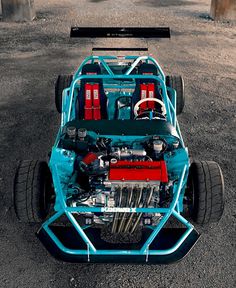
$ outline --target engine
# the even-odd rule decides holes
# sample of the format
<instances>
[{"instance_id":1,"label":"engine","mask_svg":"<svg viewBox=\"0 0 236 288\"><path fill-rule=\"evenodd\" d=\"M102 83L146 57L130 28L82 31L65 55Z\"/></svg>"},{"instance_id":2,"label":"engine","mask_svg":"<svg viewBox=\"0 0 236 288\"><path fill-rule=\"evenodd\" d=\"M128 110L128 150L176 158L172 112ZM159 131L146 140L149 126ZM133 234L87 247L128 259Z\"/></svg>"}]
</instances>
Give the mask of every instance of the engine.
<instances>
[{"instance_id":1,"label":"engine","mask_svg":"<svg viewBox=\"0 0 236 288\"><path fill-rule=\"evenodd\" d=\"M123 209L121 213L119 208L144 208L167 207L172 199L172 187L171 182L168 178L167 167L162 155L169 149L166 141L158 136L151 136L123 142L118 139L116 140L109 138L102 137L94 138L84 129L77 129L74 127L66 127L65 136L60 142L61 148L74 151L76 155L73 174L65 185L67 190L67 205L73 207L83 205L93 207L105 207L104 213L89 213L81 215L85 220L85 224L104 224L110 227L111 233L133 233L139 226L154 225L160 220L161 214L127 213Z\"/></svg>"}]
</instances>

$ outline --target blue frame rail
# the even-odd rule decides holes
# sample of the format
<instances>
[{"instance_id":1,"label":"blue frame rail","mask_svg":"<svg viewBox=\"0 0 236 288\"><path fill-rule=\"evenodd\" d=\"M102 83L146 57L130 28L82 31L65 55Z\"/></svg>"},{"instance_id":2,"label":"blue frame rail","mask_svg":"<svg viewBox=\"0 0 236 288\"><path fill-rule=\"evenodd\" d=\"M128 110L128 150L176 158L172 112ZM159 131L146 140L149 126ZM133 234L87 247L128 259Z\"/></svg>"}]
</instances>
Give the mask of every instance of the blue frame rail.
<instances>
[{"instance_id":1,"label":"blue frame rail","mask_svg":"<svg viewBox=\"0 0 236 288\"><path fill-rule=\"evenodd\" d=\"M79 80L86 79L86 76L81 76L82 69L85 64L92 63L96 61L100 63L104 68L108 75L90 75L89 79L114 79L114 75L116 79L143 79L148 78L148 79L152 78L160 82L163 93L164 100L170 115L170 111L169 104L171 107L171 111L173 115L167 116L171 119L175 115L174 110L175 112L175 106L173 107L167 94L167 91L165 83L165 75L161 67L157 61L153 57L149 56L129 56L121 57L125 60L130 60L134 61L126 72L125 74L118 75L114 74L110 68L108 63L106 61L116 60L120 60L122 58L118 56L97 56L94 55L86 57L75 73L73 78L73 82L70 88L70 98L73 97L73 94L76 84ZM128 77L137 65L144 60L148 64L149 62L155 65L157 69L160 76L156 77L152 75L147 76L141 75L136 75L132 74L132 76ZM172 92L173 104L176 100L176 93L174 89L168 88L168 90ZM117 85L115 86L117 89ZM122 86L118 88L124 87Z\"/></svg>"},{"instance_id":2,"label":"blue frame rail","mask_svg":"<svg viewBox=\"0 0 236 288\"><path fill-rule=\"evenodd\" d=\"M179 181L174 186L174 196L169 208L134 208L124 207L120 208L98 207L86 207L82 206L78 207L69 207L66 205L65 196L63 193L57 172L56 166L52 168L53 174L53 178L55 186L55 190L61 206L58 212L57 212L49 219L43 223L42 228L48 235L60 251L68 255L84 255L87 257L87 261L90 261L90 256L102 255L115 256L143 256L144 254L147 263L149 256L160 256L169 255L177 251L179 248L185 241L194 229L193 225L187 221L184 217L180 215L177 208L180 194L183 187L184 179L186 177L187 169L187 165L184 165ZM74 216L73 213L83 213L85 212L104 212L145 213L159 213L163 215L159 223L155 227L151 227L152 231L140 250L101 250L96 248L96 243L93 243L86 234L86 227L81 227ZM71 249L64 246L49 226L63 215L67 215L66 216L76 231L80 236L86 245L87 249ZM167 222L171 215L183 224L186 228L185 232L171 248L163 250L153 250L149 248L162 229Z\"/></svg>"},{"instance_id":3,"label":"blue frame rail","mask_svg":"<svg viewBox=\"0 0 236 288\"><path fill-rule=\"evenodd\" d=\"M156 60L150 56L125 56L123 60L134 60L130 67L125 74L119 74L121 75L114 74L106 61L109 60L117 60L121 59L117 56L88 56L82 63L77 70L73 78L73 81L69 89L64 90L63 98L69 93L69 108L67 113L66 109L63 110L64 112L62 116L61 126L64 126L66 122L72 120L72 115L74 115L72 112L74 93L75 88L78 87L78 81L88 78L86 75L81 75L81 72L84 65L89 63L93 63L97 61L103 66L108 75L89 75L89 79L96 79L111 80L115 78L116 80L123 79L130 79L134 80L139 79L152 79L157 80L160 84L160 88L162 91L162 95L167 112L167 119L176 129L177 122L175 110L176 106L176 90L166 87L165 80L165 75L162 69ZM147 75L136 75L131 73L134 69L141 61L149 62L153 64L157 67L158 73L161 76ZM119 89L124 88L124 85L114 85L114 88ZM171 92L171 100L168 95L167 91ZM179 130L180 138L183 143L183 140ZM109 88L113 87L109 84Z\"/></svg>"},{"instance_id":4,"label":"blue frame rail","mask_svg":"<svg viewBox=\"0 0 236 288\"><path fill-rule=\"evenodd\" d=\"M71 207L67 206L67 197L63 190L58 167L57 161L51 159L49 165L51 170L57 202L54 207L55 211L54 215L44 222L38 234L42 238L46 239L51 244L48 246L52 247L65 255L76 256L85 256L88 262L92 256L112 256L138 256L144 256L147 263L152 256L165 257L176 254L179 250L183 250L183 245L188 246L182 256L186 254L196 242L199 235L194 229L193 225L190 223L180 214L183 209L183 197L188 175L189 165L188 160L178 155L180 171L177 181L173 181L173 199L168 208L148 208L112 207L93 207L83 206ZM121 58L114 56L88 56L82 63L74 75L70 88L63 90L63 104L61 124L54 147L56 150L62 129L66 123L72 120L75 114L74 108L75 100L77 96L75 90L79 87L78 82L89 77L81 74L82 68L85 64L97 61L103 66L107 74L101 75L89 75L90 79L116 80L133 79L131 80L142 79L153 79L158 81L166 109L166 120L173 125L176 130L183 149L187 150L184 145L178 122L176 116L176 90L165 86L165 75L157 61L153 58L149 56L127 56L123 58L126 60L133 60L133 62L125 74L114 74L106 61L117 60ZM83 227L77 221L75 215L82 213L117 213L158 213L161 215L160 220L156 226L147 226L150 232L142 245L139 249L99 249L86 232L90 225ZM86 249L72 249L64 245L50 226L63 215L66 216L75 231L81 238ZM167 249L151 249L152 245L160 235L170 217L174 217L186 228L173 246ZM131 74L133 70L141 61L151 62L158 68L159 76ZM104 83L104 87L111 88L129 88L133 85L120 85L116 83L114 85ZM186 245L187 239L190 239L189 245Z\"/></svg>"}]
</instances>

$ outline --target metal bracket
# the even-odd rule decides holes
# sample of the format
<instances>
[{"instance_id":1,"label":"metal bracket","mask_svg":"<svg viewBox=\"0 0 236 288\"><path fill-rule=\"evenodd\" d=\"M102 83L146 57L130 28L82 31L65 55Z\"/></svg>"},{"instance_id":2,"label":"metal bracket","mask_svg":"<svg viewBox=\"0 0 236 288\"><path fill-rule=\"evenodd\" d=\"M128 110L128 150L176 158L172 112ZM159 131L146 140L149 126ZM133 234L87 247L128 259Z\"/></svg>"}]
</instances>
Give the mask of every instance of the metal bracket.
<instances>
[{"instance_id":1,"label":"metal bracket","mask_svg":"<svg viewBox=\"0 0 236 288\"><path fill-rule=\"evenodd\" d=\"M149 252L149 246L148 244L146 251L146 260L145 258L146 264L148 262Z\"/></svg>"},{"instance_id":2,"label":"metal bracket","mask_svg":"<svg viewBox=\"0 0 236 288\"><path fill-rule=\"evenodd\" d=\"M90 254L89 247L89 243L87 243L87 261L90 262Z\"/></svg>"}]
</instances>

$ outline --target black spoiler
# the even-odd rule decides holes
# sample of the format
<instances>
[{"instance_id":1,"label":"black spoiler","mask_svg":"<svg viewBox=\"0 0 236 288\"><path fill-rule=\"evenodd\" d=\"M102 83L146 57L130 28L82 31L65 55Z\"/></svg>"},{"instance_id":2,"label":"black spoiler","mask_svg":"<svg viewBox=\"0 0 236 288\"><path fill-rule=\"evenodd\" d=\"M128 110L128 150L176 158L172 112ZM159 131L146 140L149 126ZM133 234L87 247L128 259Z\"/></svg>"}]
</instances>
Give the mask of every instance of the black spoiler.
<instances>
[{"instance_id":1,"label":"black spoiler","mask_svg":"<svg viewBox=\"0 0 236 288\"><path fill-rule=\"evenodd\" d=\"M130 47L124 48L126 47L96 47L92 48L92 51L140 51L138 52L143 51L148 51L148 48L144 47L145 48L138 48L140 47L134 48Z\"/></svg>"},{"instance_id":2,"label":"black spoiler","mask_svg":"<svg viewBox=\"0 0 236 288\"><path fill-rule=\"evenodd\" d=\"M70 37L75 38L170 38L170 28L168 27L114 27L71 27Z\"/></svg>"}]
</instances>

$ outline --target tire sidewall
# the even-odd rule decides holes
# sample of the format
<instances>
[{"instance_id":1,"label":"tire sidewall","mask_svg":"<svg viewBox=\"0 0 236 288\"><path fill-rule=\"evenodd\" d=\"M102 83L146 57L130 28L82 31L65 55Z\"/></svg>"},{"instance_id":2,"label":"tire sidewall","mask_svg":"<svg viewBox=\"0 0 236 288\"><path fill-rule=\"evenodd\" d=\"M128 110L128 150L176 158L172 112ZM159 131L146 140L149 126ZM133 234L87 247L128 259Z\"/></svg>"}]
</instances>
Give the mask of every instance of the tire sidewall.
<instances>
[{"instance_id":1,"label":"tire sidewall","mask_svg":"<svg viewBox=\"0 0 236 288\"><path fill-rule=\"evenodd\" d=\"M71 84L73 79L73 75L59 75L56 81L55 88L55 104L56 108L59 113L62 113L62 102L63 90L69 87L70 87Z\"/></svg>"}]
</instances>

